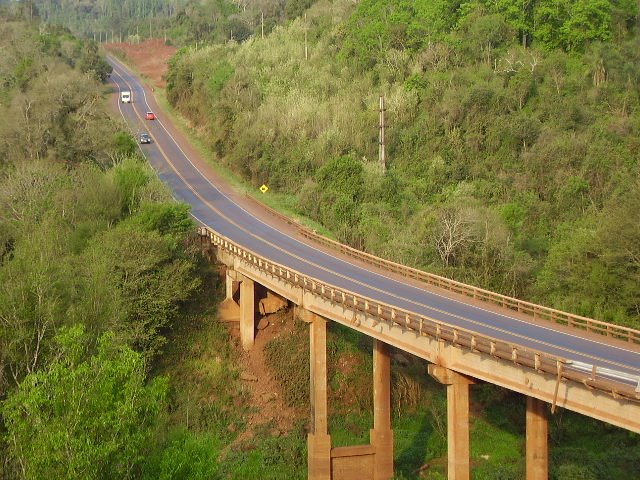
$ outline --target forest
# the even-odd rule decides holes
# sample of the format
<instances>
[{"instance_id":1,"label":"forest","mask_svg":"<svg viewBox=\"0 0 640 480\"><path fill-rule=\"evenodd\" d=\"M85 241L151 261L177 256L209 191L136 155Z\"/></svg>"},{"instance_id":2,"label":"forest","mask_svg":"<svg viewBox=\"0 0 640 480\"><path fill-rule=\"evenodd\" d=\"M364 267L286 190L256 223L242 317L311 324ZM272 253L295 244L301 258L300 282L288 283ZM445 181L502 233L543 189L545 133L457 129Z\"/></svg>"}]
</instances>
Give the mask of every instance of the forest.
<instances>
[{"instance_id":1,"label":"forest","mask_svg":"<svg viewBox=\"0 0 640 480\"><path fill-rule=\"evenodd\" d=\"M339 240L380 256L490 289L616 323L640 327L640 97L640 47L637 2L601 0L453 1L449 0L141 1L0 1L0 479L127 479L305 478L309 364L293 372L286 365L306 365L309 333L299 323L265 346L265 360L287 406L299 413L285 432L270 423L249 425L256 409L241 379L241 357L225 327L213 320L223 292L215 269L200 256L188 207L175 201L145 162L134 139L106 101L113 92L107 82L110 70L92 33L119 29L160 36L181 48L170 64L166 99L218 162L254 186L269 185L267 201L314 221ZM442 458L446 455L445 394L425 374L422 362L395 362L392 393L396 478L446 479ZM640 476L639 436L562 410L550 419L551 480L605 480ZM366 442L371 424L371 345L350 330L333 326L329 332L330 428L335 446ZM474 386L472 437L473 476L480 480L523 479L523 404L521 396L487 385ZM378 163L379 96L385 97L387 163L384 173Z\"/></svg>"},{"instance_id":2,"label":"forest","mask_svg":"<svg viewBox=\"0 0 640 480\"><path fill-rule=\"evenodd\" d=\"M64 25L75 33L102 42L124 41L134 43L150 38L161 38L180 45L199 43L221 42L231 38L241 42L253 35L271 32L276 26L299 16L312 4L312 0L114 0L27 0L20 2L25 5L26 16L32 19L37 17L50 24ZM11 0L0 0L0 4L9 4Z\"/></svg>"},{"instance_id":3,"label":"forest","mask_svg":"<svg viewBox=\"0 0 640 480\"><path fill-rule=\"evenodd\" d=\"M165 345L167 333L184 317L186 305L202 287L203 269L198 251L189 240L194 228L187 206L176 202L143 160L131 135L106 109L104 80L111 70L92 43L83 43L61 27L44 28L22 21L23 16L0 11L0 195L0 479L160 478L184 460L161 452L174 448L166 436L169 382L165 375L151 375L152 364ZM200 466L196 460L182 478L189 478Z\"/></svg>"},{"instance_id":4,"label":"forest","mask_svg":"<svg viewBox=\"0 0 640 480\"><path fill-rule=\"evenodd\" d=\"M272 190L288 197L299 213L320 222L341 241L386 258L500 292L615 323L640 327L639 127L640 42L636 2L602 0L497 2L401 1L364 0L360 2L318 0L301 16L265 37L195 49L185 46L173 60L169 73L168 100L189 120L207 132L202 136L221 161L256 186L266 183ZM387 166L383 175L378 164L378 96L385 96Z\"/></svg>"}]
</instances>

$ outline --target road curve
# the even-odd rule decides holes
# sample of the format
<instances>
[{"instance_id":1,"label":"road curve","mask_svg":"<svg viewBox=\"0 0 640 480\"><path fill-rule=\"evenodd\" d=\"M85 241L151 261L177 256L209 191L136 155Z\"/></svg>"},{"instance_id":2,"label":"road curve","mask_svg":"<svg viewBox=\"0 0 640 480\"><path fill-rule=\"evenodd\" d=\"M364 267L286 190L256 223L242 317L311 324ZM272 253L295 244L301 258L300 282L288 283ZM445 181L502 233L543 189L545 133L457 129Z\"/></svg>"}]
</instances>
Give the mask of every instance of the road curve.
<instances>
[{"instance_id":1,"label":"road curve","mask_svg":"<svg viewBox=\"0 0 640 480\"><path fill-rule=\"evenodd\" d=\"M594 365L640 379L640 348L623 342L567 330L552 324L533 323L511 315L507 309L502 313L483 308L479 303L468 303L422 287L408 284L328 253L296 239L261 218L256 217L236 202L197 166L192 149L172 136L169 120L163 118L154 99L126 66L109 56L108 60L114 69L110 79L119 91L131 90L133 103L124 105L114 98L123 117L133 132L147 131L154 141L149 145L140 145L141 149L159 176L171 189L176 198L191 205L193 217L199 222L242 246L275 262L334 286L452 325L513 344L588 365ZM144 120L144 113L150 110L155 111L159 118L151 122ZM623 383L636 383L633 379Z\"/></svg>"}]
</instances>

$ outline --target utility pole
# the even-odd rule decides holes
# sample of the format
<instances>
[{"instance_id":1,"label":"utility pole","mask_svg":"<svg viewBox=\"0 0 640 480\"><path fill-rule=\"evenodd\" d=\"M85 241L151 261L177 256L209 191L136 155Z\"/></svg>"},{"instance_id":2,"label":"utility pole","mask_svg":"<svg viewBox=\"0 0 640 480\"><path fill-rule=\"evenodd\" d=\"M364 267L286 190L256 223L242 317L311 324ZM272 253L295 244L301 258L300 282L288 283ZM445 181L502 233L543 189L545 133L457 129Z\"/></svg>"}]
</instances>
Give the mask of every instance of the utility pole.
<instances>
[{"instance_id":1,"label":"utility pole","mask_svg":"<svg viewBox=\"0 0 640 480\"><path fill-rule=\"evenodd\" d=\"M264 39L264 14L265 13L261 12L261 38Z\"/></svg>"},{"instance_id":2,"label":"utility pole","mask_svg":"<svg viewBox=\"0 0 640 480\"><path fill-rule=\"evenodd\" d=\"M384 105L384 97L380 94L379 101L379 162L382 174L386 173L385 141L385 119L384 114L385 110Z\"/></svg>"}]
</instances>

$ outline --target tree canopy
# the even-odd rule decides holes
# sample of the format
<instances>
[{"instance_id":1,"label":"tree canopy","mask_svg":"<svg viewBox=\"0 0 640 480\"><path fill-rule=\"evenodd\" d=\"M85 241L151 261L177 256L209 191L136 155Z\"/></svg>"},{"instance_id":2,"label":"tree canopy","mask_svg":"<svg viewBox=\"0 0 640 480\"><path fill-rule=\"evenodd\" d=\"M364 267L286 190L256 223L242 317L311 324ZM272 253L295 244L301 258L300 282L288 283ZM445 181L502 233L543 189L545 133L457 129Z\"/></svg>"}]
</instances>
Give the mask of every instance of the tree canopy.
<instances>
[{"instance_id":1,"label":"tree canopy","mask_svg":"<svg viewBox=\"0 0 640 480\"><path fill-rule=\"evenodd\" d=\"M158 413L162 410L167 391L166 381L158 376L147 384L143 356L115 340L111 334L103 334L94 346L81 325L68 329L62 329L53 340L55 353L51 362L43 369L28 375L2 405L2 414L5 421L10 452L18 461L23 479L39 479L52 476L62 479L137 478L142 457L140 452L153 434Z\"/></svg>"},{"instance_id":2,"label":"tree canopy","mask_svg":"<svg viewBox=\"0 0 640 480\"><path fill-rule=\"evenodd\" d=\"M619 247L602 243L595 257L581 250L603 234L597 225L603 218L615 218L612 204L632 202L620 192L631 191L638 166L637 148L640 65L636 2L602 0L497 2L401 1L364 0L360 2L316 2L301 17L259 41L181 50L170 66L168 98L179 111L206 130L206 140L225 163L257 186L266 183L275 191L292 196L300 211L327 226L342 241L395 260L505 293L609 320L639 326L638 299L632 289L611 289L607 269L615 270L634 285L637 267L631 257L612 253ZM385 95L389 127L386 133L387 173L381 176L378 164L378 95ZM580 267L573 259L577 249L582 252ZM303 44L306 36L309 54L305 58Z\"/></svg>"}]
</instances>

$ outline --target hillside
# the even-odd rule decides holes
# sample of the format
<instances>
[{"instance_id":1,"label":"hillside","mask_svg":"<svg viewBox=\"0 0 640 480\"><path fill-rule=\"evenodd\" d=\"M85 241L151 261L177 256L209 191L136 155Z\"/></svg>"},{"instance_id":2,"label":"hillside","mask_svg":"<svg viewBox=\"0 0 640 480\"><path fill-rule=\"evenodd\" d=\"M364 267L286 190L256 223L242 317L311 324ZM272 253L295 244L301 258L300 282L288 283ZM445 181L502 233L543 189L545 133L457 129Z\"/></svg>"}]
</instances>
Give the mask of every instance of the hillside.
<instances>
[{"instance_id":1,"label":"hillside","mask_svg":"<svg viewBox=\"0 0 640 480\"><path fill-rule=\"evenodd\" d=\"M506 2L394 2L368 0L357 3L318 1L302 16L263 39L179 51L169 71L167 95L172 105L199 128L218 159L257 187L266 182L273 192L287 196L298 212L320 222L344 242L390 259L491 289L600 319L628 325L640 326L640 230L637 213L639 204L639 44L636 3L584 2L584 17L570 15L566 9L553 10L547 1L529 2L532 11L522 15ZM386 98L386 135L387 171L382 175L377 160L379 94Z\"/></svg>"},{"instance_id":2,"label":"hillside","mask_svg":"<svg viewBox=\"0 0 640 480\"><path fill-rule=\"evenodd\" d=\"M65 26L77 34L101 42L126 42L135 43L153 38L162 38L178 45L198 43L219 43L232 38L237 41L243 41L254 35L271 32L275 27L302 14L314 0L207 0L70 0L64 1L35 0L24 2L23 17L30 20L39 19L46 23ZM0 0L0 7L11 2Z\"/></svg>"},{"instance_id":3,"label":"hillside","mask_svg":"<svg viewBox=\"0 0 640 480\"><path fill-rule=\"evenodd\" d=\"M157 466L146 458L170 448L164 438L170 384L166 376L149 374L150 367L166 346L168 332L187 319L187 306L202 286L206 270L188 240L194 228L186 206L176 202L139 155L136 143L120 121L109 116L102 97L112 93L103 83L112 69L98 53L97 45L80 41L66 29L24 22L22 15L0 10L0 175L0 478L95 478L139 478Z\"/></svg>"},{"instance_id":4,"label":"hillside","mask_svg":"<svg viewBox=\"0 0 640 480\"><path fill-rule=\"evenodd\" d=\"M184 46L171 61L167 77L152 80L218 162L254 186L270 185L265 200L320 222L336 237L355 246L410 265L583 314L636 326L640 324L639 60L638 19L635 2L579 1L581 15L569 15L563 2L497 2L301 0L252 2L193 1L153 19L151 32L168 32L150 44L171 51L166 42ZM120 121L109 117L103 99L113 93L104 82L109 72L96 43L79 41L66 29L40 20L117 23L116 9L133 8L131 29L150 20L133 7L141 2L82 2L92 8L67 11L55 20L25 2L0 2L0 271L0 478L147 478L152 479L305 478L308 408L308 330L287 311L271 316L251 355L242 353L233 331L217 320L222 286L217 268L204 261L195 248L187 206L175 202L137 153L137 145ZM423 361L394 352L392 393L396 478L446 479L446 408L444 388L427 378ZM551 480L604 480L640 476L640 436L561 410L550 418ZM335 447L367 442L371 422L371 343L349 329L332 325L328 336L330 429ZM472 395L471 453L475 480L518 480L523 478L524 403L522 397L488 385L478 385ZM377 162L378 102L382 93L387 104L387 170L382 173ZM115 45L133 63L147 47L139 35L133 45ZM269 8L265 39L260 38L259 8ZM175 3L146 1L161 10Z\"/></svg>"}]
</instances>

